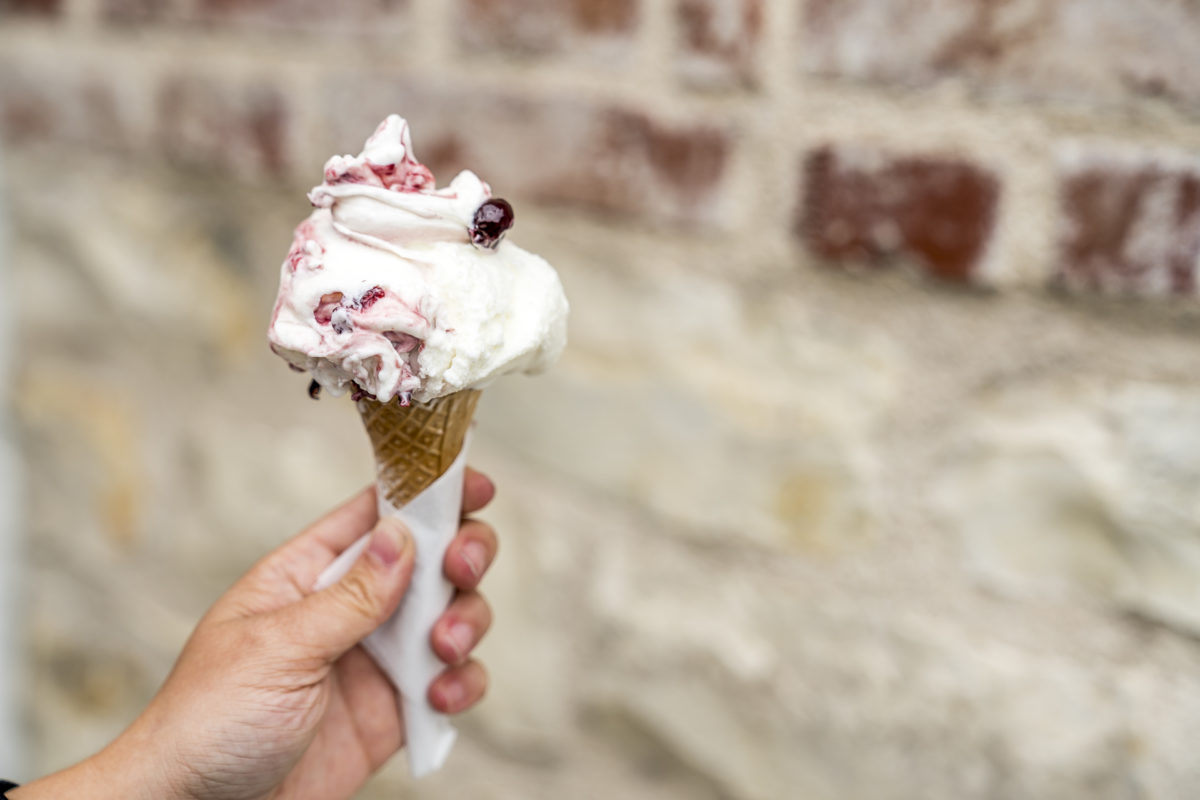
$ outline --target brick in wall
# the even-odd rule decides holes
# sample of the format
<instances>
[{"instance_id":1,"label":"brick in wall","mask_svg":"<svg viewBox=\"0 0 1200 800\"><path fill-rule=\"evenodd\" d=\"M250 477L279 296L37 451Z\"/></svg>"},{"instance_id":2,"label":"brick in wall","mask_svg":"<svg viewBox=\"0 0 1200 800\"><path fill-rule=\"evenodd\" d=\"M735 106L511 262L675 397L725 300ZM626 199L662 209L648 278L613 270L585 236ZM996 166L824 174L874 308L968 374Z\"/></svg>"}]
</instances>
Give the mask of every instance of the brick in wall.
<instances>
[{"instance_id":1,"label":"brick in wall","mask_svg":"<svg viewBox=\"0 0 1200 800\"><path fill-rule=\"evenodd\" d=\"M804 199L797 213L796 230L808 247L821 258L840 263L882 264L898 258L914 261L934 275L953 280L966 280L974 276L992 237L1000 193L1000 182L989 170L957 158L932 154L895 156L872 151L826 146L809 153L803 167Z\"/></svg>"},{"instance_id":2,"label":"brick in wall","mask_svg":"<svg viewBox=\"0 0 1200 800\"><path fill-rule=\"evenodd\" d=\"M457 27L460 43L467 48L523 54L561 53L582 41L598 40L627 43L635 31L640 18L639 0L457 0Z\"/></svg>"},{"instance_id":3,"label":"brick in wall","mask_svg":"<svg viewBox=\"0 0 1200 800\"><path fill-rule=\"evenodd\" d=\"M1070 289L1134 295L1196 294L1200 264L1200 157L1168 160L1115 154L1074 152L1064 160L1060 175L1061 226L1056 274L1057 282Z\"/></svg>"},{"instance_id":4,"label":"brick in wall","mask_svg":"<svg viewBox=\"0 0 1200 800\"><path fill-rule=\"evenodd\" d=\"M0 61L0 125L5 141L18 143L50 137L62 126L60 109L27 71L27 65L13 60Z\"/></svg>"},{"instance_id":5,"label":"brick in wall","mask_svg":"<svg viewBox=\"0 0 1200 800\"><path fill-rule=\"evenodd\" d=\"M1035 97L1107 102L1132 96L1161 96L1186 104L1200 104L1200 5L1169 0L1057 0L1038 0L1020 3L989 0L929 0L925 2L878 2L874 0L805 0L803 43L798 49L804 69L814 74L899 84L920 84L946 77L965 78L980 86L999 86Z\"/></svg>"},{"instance_id":6,"label":"brick in wall","mask_svg":"<svg viewBox=\"0 0 1200 800\"><path fill-rule=\"evenodd\" d=\"M340 0L336 3L325 0L179 0L173 3L156 0L100 0L103 19L115 24L152 22L218 27L225 30L264 30L320 33L324 35L351 33L387 34L396 32L406 23L410 0Z\"/></svg>"},{"instance_id":7,"label":"brick in wall","mask_svg":"<svg viewBox=\"0 0 1200 800\"><path fill-rule=\"evenodd\" d=\"M456 85L405 82L386 77L368 78L347 75L329 84L327 108L335 132L330 151L357 152L365 138L387 113L399 113L411 121L416 155L431 166L442 185L461 169L474 169L502 196L694 226L717 224L735 135L730 129L699 123L660 120L643 109L590 102L567 96L500 95ZM312 176L319 179L319 165L312 165Z\"/></svg>"},{"instance_id":8,"label":"brick in wall","mask_svg":"<svg viewBox=\"0 0 1200 800\"><path fill-rule=\"evenodd\" d=\"M0 60L0 137L12 145L50 141L84 144L91 148L126 150L138 140L136 125L131 117L129 92L137 90L89 62L73 60L69 57L27 60L15 58Z\"/></svg>"},{"instance_id":9,"label":"brick in wall","mask_svg":"<svg viewBox=\"0 0 1200 800\"><path fill-rule=\"evenodd\" d=\"M212 77L196 75L166 77L160 87L157 99L156 141L164 154L176 163L196 167L217 167L236 172L282 176L290 166L288 131L290 113L284 94L275 86L267 84L232 85Z\"/></svg>"},{"instance_id":10,"label":"brick in wall","mask_svg":"<svg viewBox=\"0 0 1200 800\"><path fill-rule=\"evenodd\" d=\"M328 0L191 0L194 16L201 21L223 26L246 26L289 29L309 29L319 33L345 31L382 33L394 31L406 22L410 0L341 0L335 3Z\"/></svg>"},{"instance_id":11,"label":"brick in wall","mask_svg":"<svg viewBox=\"0 0 1200 800\"><path fill-rule=\"evenodd\" d=\"M49 16L56 15L61 12L63 5L62 0L0 0L0 19L9 14L26 15L44 15Z\"/></svg>"},{"instance_id":12,"label":"brick in wall","mask_svg":"<svg viewBox=\"0 0 1200 800\"><path fill-rule=\"evenodd\" d=\"M160 22L170 19L176 19L178 15L173 4L162 2L158 0L99 0L98 6L100 18L109 23L138 23L154 21Z\"/></svg>"},{"instance_id":13,"label":"brick in wall","mask_svg":"<svg viewBox=\"0 0 1200 800\"><path fill-rule=\"evenodd\" d=\"M676 15L679 31L678 71L686 83L702 88L756 87L759 79L758 55L764 28L764 0L677 0Z\"/></svg>"}]
</instances>

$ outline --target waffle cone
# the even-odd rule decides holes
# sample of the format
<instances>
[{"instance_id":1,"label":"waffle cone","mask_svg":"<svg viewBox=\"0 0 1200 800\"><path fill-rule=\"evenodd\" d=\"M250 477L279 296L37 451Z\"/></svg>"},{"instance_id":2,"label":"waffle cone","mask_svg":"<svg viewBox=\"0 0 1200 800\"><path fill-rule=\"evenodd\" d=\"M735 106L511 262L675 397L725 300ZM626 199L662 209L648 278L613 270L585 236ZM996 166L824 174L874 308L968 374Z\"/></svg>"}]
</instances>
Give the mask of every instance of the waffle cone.
<instances>
[{"instance_id":1,"label":"waffle cone","mask_svg":"<svg viewBox=\"0 0 1200 800\"><path fill-rule=\"evenodd\" d=\"M427 488L449 468L461 451L480 395L479 390L464 390L426 403L402 407L397 402L384 403L366 399L359 401L358 407L375 454L379 490L395 508L401 508Z\"/></svg>"}]
</instances>

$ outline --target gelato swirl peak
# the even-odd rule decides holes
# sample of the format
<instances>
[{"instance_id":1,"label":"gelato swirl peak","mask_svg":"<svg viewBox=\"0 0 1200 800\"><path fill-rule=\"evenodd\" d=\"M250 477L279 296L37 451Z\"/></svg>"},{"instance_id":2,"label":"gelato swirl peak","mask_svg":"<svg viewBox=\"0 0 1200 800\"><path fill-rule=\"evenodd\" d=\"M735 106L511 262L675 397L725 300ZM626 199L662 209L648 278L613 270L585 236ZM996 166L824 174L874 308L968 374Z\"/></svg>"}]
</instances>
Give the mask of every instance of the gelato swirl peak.
<instances>
[{"instance_id":1,"label":"gelato swirl peak","mask_svg":"<svg viewBox=\"0 0 1200 800\"><path fill-rule=\"evenodd\" d=\"M325 184L358 183L378 186L393 191L418 192L434 189L434 179L431 171L415 159L408 124L403 118L393 114L386 118L366 142L360 156L334 156L328 160L324 168Z\"/></svg>"}]
</instances>

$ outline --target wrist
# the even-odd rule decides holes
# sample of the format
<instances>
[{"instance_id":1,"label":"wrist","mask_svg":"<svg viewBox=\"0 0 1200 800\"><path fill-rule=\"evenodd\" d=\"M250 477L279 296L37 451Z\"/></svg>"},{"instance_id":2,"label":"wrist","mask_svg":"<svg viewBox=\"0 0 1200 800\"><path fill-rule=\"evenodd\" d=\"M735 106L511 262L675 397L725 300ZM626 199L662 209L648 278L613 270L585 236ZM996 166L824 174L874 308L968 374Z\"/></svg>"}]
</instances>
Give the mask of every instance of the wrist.
<instances>
[{"instance_id":1,"label":"wrist","mask_svg":"<svg viewBox=\"0 0 1200 800\"><path fill-rule=\"evenodd\" d=\"M154 725L153 705L111 744L96 756L99 768L116 783L123 785L126 793L120 797L140 800L194 800L193 795L185 790L186 776L180 773L185 767L172 746L173 738Z\"/></svg>"},{"instance_id":2,"label":"wrist","mask_svg":"<svg viewBox=\"0 0 1200 800\"><path fill-rule=\"evenodd\" d=\"M170 759L148 746L139 746L140 735L132 728L100 752L72 766L9 791L8 800L40 800L53 798L84 797L94 800L191 800L179 788L180 782L168 774Z\"/></svg>"},{"instance_id":3,"label":"wrist","mask_svg":"<svg viewBox=\"0 0 1200 800\"><path fill-rule=\"evenodd\" d=\"M99 798L107 798L120 791L119 787L106 787L103 778L90 758L68 768L10 790L6 796L11 800L41 800L47 798L70 796L81 796L85 793L89 796Z\"/></svg>"},{"instance_id":4,"label":"wrist","mask_svg":"<svg viewBox=\"0 0 1200 800\"><path fill-rule=\"evenodd\" d=\"M126 794L130 789L124 777L118 782L112 781L111 772L98 761L99 756L94 756L68 768L10 790L7 796L10 800L39 800L69 796L94 798L98 800L115 800L120 796L141 797L138 793Z\"/></svg>"}]
</instances>

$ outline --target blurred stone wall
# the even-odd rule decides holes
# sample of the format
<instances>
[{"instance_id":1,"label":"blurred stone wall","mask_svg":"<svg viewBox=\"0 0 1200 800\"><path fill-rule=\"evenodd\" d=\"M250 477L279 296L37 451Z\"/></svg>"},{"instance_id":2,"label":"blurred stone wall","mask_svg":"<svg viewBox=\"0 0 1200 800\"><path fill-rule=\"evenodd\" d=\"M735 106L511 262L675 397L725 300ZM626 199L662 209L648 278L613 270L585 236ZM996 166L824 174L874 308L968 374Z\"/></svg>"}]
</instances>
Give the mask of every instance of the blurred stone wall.
<instances>
[{"instance_id":1,"label":"blurred stone wall","mask_svg":"<svg viewBox=\"0 0 1200 800\"><path fill-rule=\"evenodd\" d=\"M494 681L446 772L410 788L397 762L362 797L727 799L1196 798L1200 789L1200 316L1200 7L1188 1L805 0L256 0L0 0L0 124L10 153L4 188L15 221L10 297L19 360L7 394L16 417L25 481L29 776L78 759L116 733L151 695L198 615L251 561L371 478L367 445L347 402L313 402L262 340L279 265L326 156L354 151L388 111L410 118L418 154L443 180L469 165L517 206L516 240L558 266L573 303L570 351L548 376L510 379L486 392L474 460L496 477L503 557L487 585L498 622L483 651Z\"/></svg>"},{"instance_id":2,"label":"blurred stone wall","mask_svg":"<svg viewBox=\"0 0 1200 800\"><path fill-rule=\"evenodd\" d=\"M22 743L24 731L21 722L24 656L23 636L17 604L21 595L18 582L22 572L21 542L23 538L21 529L19 499L21 491L19 460L14 441L10 407L7 402L0 402L0 640L11 644L0 653L0 765L19 764L26 758ZM11 306L7 300L11 295L8 281L11 276L8 221L4 194L0 192L0 385L8 385L11 375L14 342ZM0 152L0 185L2 185L3 155Z\"/></svg>"}]
</instances>

